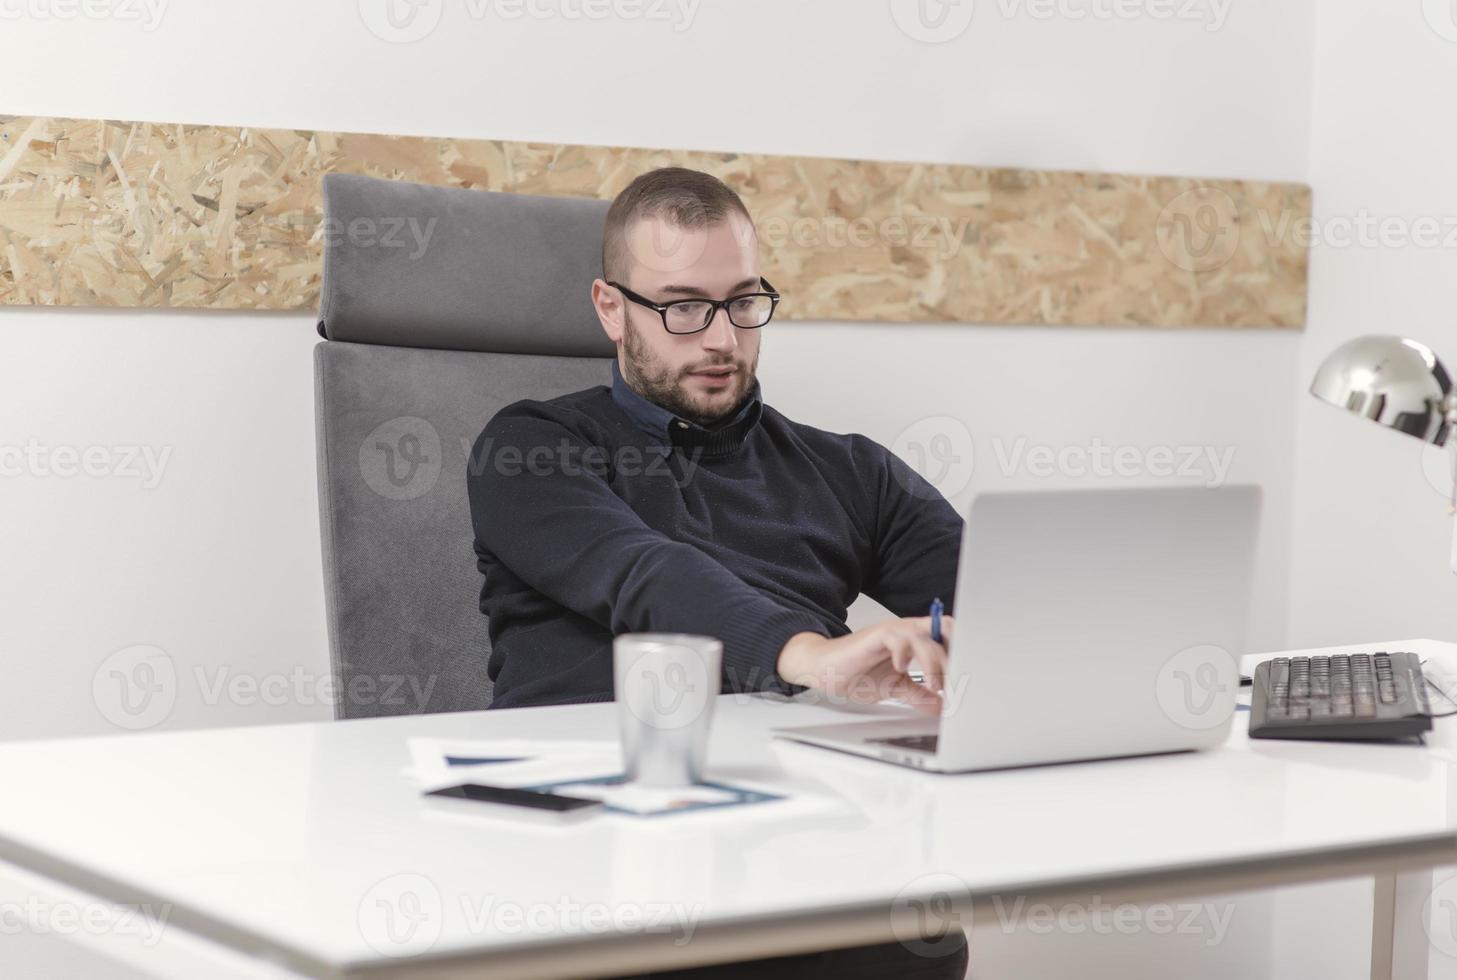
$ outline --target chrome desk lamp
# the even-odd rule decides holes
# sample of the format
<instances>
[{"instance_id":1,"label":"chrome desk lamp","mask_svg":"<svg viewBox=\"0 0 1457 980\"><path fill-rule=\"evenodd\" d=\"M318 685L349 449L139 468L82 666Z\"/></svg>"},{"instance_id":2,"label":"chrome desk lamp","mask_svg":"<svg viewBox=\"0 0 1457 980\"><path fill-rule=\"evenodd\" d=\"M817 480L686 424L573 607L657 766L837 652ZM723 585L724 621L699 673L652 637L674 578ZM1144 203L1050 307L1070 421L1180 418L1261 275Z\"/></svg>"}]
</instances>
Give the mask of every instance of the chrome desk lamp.
<instances>
[{"instance_id":1,"label":"chrome desk lamp","mask_svg":"<svg viewBox=\"0 0 1457 980\"><path fill-rule=\"evenodd\" d=\"M1457 439L1448 441L1457 423L1457 401L1449 373L1434 352L1423 343L1392 335L1365 335L1345 343L1328 355L1317 371L1309 391L1319 399L1419 439L1431 445L1457 450ZM1453 455L1452 509L1457 513L1457 454ZM1453 568L1457 572L1457 539L1454 539Z\"/></svg>"}]
</instances>

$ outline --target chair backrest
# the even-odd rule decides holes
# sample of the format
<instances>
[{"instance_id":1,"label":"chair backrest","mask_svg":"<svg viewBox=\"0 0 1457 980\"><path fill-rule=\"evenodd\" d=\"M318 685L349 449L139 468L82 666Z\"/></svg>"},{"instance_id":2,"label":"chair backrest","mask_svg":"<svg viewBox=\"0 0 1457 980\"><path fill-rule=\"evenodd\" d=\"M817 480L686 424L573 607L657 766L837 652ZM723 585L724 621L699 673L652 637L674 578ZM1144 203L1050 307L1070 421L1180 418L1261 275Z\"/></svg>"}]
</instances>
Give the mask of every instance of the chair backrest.
<instances>
[{"instance_id":1,"label":"chair backrest","mask_svg":"<svg viewBox=\"0 0 1457 980\"><path fill-rule=\"evenodd\" d=\"M479 609L481 577L475 565L466 481L471 445L492 414L521 398L545 399L607 383L615 347L600 329L587 289L599 269L605 201L438 188L350 175L329 175L325 179L324 275L315 363L318 470L327 618L339 718L483 708L490 703L488 624Z\"/></svg>"}]
</instances>

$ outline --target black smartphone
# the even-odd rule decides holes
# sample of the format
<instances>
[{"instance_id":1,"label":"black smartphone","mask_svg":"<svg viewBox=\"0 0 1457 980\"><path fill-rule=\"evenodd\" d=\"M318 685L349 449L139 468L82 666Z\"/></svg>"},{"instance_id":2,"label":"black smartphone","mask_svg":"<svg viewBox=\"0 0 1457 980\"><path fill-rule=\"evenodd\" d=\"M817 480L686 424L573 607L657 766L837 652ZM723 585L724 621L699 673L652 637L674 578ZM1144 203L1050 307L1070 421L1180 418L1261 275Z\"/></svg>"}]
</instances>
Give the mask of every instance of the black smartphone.
<instances>
[{"instance_id":1,"label":"black smartphone","mask_svg":"<svg viewBox=\"0 0 1457 980\"><path fill-rule=\"evenodd\" d=\"M427 792L426 797L512 807L545 817L573 817L585 815L603 807L603 801L514 788L467 783Z\"/></svg>"}]
</instances>

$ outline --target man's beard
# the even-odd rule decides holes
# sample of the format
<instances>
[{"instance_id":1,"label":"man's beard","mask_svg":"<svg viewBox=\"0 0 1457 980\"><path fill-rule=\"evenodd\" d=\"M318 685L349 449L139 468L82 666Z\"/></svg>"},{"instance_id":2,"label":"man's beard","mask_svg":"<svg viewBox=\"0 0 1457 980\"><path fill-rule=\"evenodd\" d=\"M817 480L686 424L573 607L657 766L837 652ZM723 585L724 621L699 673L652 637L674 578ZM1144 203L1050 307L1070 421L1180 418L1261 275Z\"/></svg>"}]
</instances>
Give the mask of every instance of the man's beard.
<instances>
[{"instance_id":1,"label":"man's beard","mask_svg":"<svg viewBox=\"0 0 1457 980\"><path fill-rule=\"evenodd\" d=\"M702 415L672 371L654 360L642 338L629 319L625 324L624 340L625 358L625 380L646 399L666 409L679 417L705 427L732 417L753 385L757 367L758 353L747 371L739 370L734 376L737 392L732 405L717 414ZM715 367L738 367L738 362L731 360L701 365L700 369Z\"/></svg>"}]
</instances>

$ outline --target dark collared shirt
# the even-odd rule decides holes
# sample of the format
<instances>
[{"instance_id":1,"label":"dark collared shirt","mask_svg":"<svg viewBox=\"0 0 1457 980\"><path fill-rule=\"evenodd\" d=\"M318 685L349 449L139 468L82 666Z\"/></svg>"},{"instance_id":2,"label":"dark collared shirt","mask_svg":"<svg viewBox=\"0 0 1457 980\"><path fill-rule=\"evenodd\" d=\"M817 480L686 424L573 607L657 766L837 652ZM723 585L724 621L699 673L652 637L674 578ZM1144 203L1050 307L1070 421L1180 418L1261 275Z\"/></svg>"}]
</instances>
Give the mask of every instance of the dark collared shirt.
<instances>
[{"instance_id":1,"label":"dark collared shirt","mask_svg":"<svg viewBox=\"0 0 1457 980\"><path fill-rule=\"evenodd\" d=\"M674 447L690 450L701 446L707 455L718 455L740 443L747 432L758 424L762 411L762 388L757 377L739 409L731 417L705 427L679 417L667 409L647 399L632 388L622 375L615 358L611 363L612 379L611 395L613 401L640 429L651 437L650 447L659 453Z\"/></svg>"}]
</instances>

